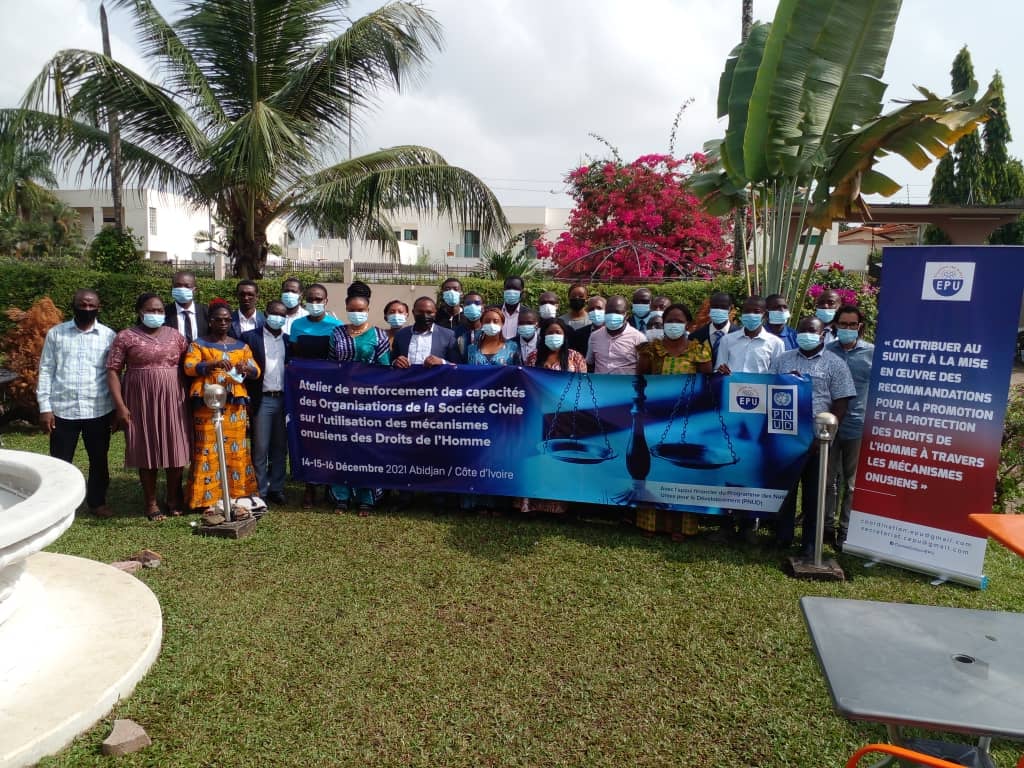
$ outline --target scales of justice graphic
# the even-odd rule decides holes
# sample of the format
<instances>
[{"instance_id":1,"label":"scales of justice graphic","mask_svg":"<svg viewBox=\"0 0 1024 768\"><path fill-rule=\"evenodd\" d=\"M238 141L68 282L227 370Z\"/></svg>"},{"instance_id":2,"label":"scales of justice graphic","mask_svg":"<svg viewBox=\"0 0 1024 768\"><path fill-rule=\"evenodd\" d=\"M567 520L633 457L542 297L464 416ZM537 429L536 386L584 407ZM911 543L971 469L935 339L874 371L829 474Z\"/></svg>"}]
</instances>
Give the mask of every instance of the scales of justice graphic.
<instances>
[{"instance_id":1,"label":"scales of justice graphic","mask_svg":"<svg viewBox=\"0 0 1024 768\"><path fill-rule=\"evenodd\" d=\"M740 461L723 416L720 399L711 385L706 387L721 434L721 440L714 443L698 442L688 435L693 403L698 393L697 384L698 375L689 375L675 400L658 442L650 447L646 438L647 417L647 377L642 374L634 374L632 382L634 393L630 410L631 423L629 438L624 457L619 457L609 439L606 423L602 418L590 374L574 372L566 381L539 448L542 453L556 460L569 463L598 465L616 459L622 459L633 482L631 487L613 495L610 500L615 504L669 506L651 495L645 486L652 467L652 457L686 470L713 471ZM585 389L590 403L582 411L580 406ZM566 413L565 404L570 395L574 395L572 409ZM672 439L673 428L678 420L680 426L677 439Z\"/></svg>"}]
</instances>

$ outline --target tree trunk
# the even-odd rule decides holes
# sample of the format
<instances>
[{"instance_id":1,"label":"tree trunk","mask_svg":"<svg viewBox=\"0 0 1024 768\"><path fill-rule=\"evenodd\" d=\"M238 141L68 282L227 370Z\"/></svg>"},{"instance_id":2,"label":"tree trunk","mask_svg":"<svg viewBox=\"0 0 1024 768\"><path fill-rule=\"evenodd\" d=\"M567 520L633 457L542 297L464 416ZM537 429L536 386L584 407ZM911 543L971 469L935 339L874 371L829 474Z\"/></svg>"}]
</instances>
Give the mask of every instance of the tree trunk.
<instances>
[{"instance_id":1,"label":"tree trunk","mask_svg":"<svg viewBox=\"0 0 1024 768\"><path fill-rule=\"evenodd\" d=\"M266 224L258 220L254 229L254 237L249 236L247 222L240 221L233 224L227 256L232 266L233 273L240 279L261 279L268 254L268 246L266 234Z\"/></svg>"},{"instance_id":2,"label":"tree trunk","mask_svg":"<svg viewBox=\"0 0 1024 768\"><path fill-rule=\"evenodd\" d=\"M121 152L118 115L114 112L107 114L110 152L110 175L114 221L114 226L118 232L123 231L124 225L122 195L122 175ZM107 18L104 5L100 3L100 15L103 49L105 57L112 58Z\"/></svg>"},{"instance_id":3,"label":"tree trunk","mask_svg":"<svg viewBox=\"0 0 1024 768\"><path fill-rule=\"evenodd\" d=\"M738 275L746 270L746 251L745 244L746 222L746 207L739 207L734 212L734 223L733 272ZM753 0L742 0L741 25L741 40L745 42L749 36L753 18Z\"/></svg>"}]
</instances>

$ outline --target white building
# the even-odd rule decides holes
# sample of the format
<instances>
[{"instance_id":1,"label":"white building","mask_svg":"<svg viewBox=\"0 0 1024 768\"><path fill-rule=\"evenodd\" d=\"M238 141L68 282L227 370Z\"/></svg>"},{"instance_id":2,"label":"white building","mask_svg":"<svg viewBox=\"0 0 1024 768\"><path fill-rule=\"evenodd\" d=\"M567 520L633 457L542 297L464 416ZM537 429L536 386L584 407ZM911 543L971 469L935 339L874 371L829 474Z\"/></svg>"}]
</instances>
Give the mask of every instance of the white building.
<instances>
[{"instance_id":1,"label":"white building","mask_svg":"<svg viewBox=\"0 0 1024 768\"><path fill-rule=\"evenodd\" d=\"M429 215L417 216L414 211L401 211L390 216L399 243L401 264L442 262L462 266L474 266L479 259L482 245L480 230ZM570 209L527 206L504 206L503 210L509 223L512 236L531 230L541 230L551 241L566 230ZM318 239L307 245L286 248L286 258L294 260L334 263L349 260L349 245L344 239ZM359 240L353 240L351 258L360 263L390 261L377 244ZM492 246L500 249L503 243L494 242Z\"/></svg>"},{"instance_id":2,"label":"white building","mask_svg":"<svg viewBox=\"0 0 1024 768\"><path fill-rule=\"evenodd\" d=\"M197 247L196 234L209 228L208 210L195 208L184 198L176 194L149 189L125 189L122 200L124 223L141 242L140 249L145 253L144 258L156 261L189 261L207 258L206 244ZM64 203L78 212L83 236L87 244L103 226L114 224L114 212L110 190L79 189L75 190L55 190L55 195ZM268 229L268 242L283 245L286 234L285 222L274 222Z\"/></svg>"}]
</instances>

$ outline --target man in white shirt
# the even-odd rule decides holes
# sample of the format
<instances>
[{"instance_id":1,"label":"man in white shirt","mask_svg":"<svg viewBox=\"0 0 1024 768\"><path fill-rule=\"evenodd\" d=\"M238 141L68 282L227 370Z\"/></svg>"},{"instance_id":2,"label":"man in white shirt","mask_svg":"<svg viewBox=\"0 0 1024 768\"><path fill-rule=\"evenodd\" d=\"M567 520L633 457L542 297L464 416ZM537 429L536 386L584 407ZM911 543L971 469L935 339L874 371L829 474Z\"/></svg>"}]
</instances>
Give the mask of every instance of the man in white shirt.
<instances>
[{"instance_id":1,"label":"man in white shirt","mask_svg":"<svg viewBox=\"0 0 1024 768\"><path fill-rule=\"evenodd\" d=\"M522 305L521 301L525 286L523 279L517 276L511 276L504 280L503 301L501 309L504 319L502 327L502 335L506 340L517 338L518 334L519 311Z\"/></svg>"},{"instance_id":2,"label":"man in white shirt","mask_svg":"<svg viewBox=\"0 0 1024 768\"><path fill-rule=\"evenodd\" d=\"M172 279L172 292L173 303L167 305L165 312L165 325L179 331L189 343L207 333L208 327L206 312L206 307L196 302L197 294L195 277L191 272L176 272Z\"/></svg>"},{"instance_id":3,"label":"man in white shirt","mask_svg":"<svg viewBox=\"0 0 1024 768\"><path fill-rule=\"evenodd\" d=\"M460 361L454 332L442 326L435 324L437 310L435 301L429 297L420 297L414 302L413 311L414 325L401 328L395 335L393 367L400 368L421 365L432 367L436 365L454 364Z\"/></svg>"},{"instance_id":4,"label":"man in white shirt","mask_svg":"<svg viewBox=\"0 0 1024 768\"><path fill-rule=\"evenodd\" d=\"M647 341L646 335L626 323L627 302L625 296L613 296L607 299L603 326L593 331L590 336L587 356L588 370L599 373L635 375L638 358L636 348Z\"/></svg>"},{"instance_id":5,"label":"man in white shirt","mask_svg":"<svg viewBox=\"0 0 1024 768\"><path fill-rule=\"evenodd\" d=\"M779 337L769 331L764 325L766 310L765 300L759 296L750 296L743 302L741 318L742 329L729 334L722 338L719 346L717 358L717 372L726 375L733 373L768 373L774 359L785 350L785 345Z\"/></svg>"},{"instance_id":6,"label":"man in white shirt","mask_svg":"<svg viewBox=\"0 0 1024 768\"><path fill-rule=\"evenodd\" d=\"M263 324L265 316L257 307L259 296L259 286L254 280L241 280L236 286L236 296L239 308L232 312L232 327L231 334L233 338L240 339L243 333L261 328Z\"/></svg>"},{"instance_id":7,"label":"man in white shirt","mask_svg":"<svg viewBox=\"0 0 1024 768\"><path fill-rule=\"evenodd\" d=\"M50 456L72 463L81 435L89 460L86 500L90 512L97 517L110 517L113 513L105 502L109 479L108 459L113 401L107 382L107 357L115 335L113 330L97 321L100 305L98 294L91 290L78 290L73 299L73 320L56 325L48 331L41 354L36 391L41 426L50 437Z\"/></svg>"},{"instance_id":8,"label":"man in white shirt","mask_svg":"<svg viewBox=\"0 0 1024 768\"><path fill-rule=\"evenodd\" d=\"M268 301L263 326L241 334L241 338L250 348L261 373L259 377L246 381L252 415L252 457L257 479L258 494L268 503L285 504L284 484L286 476L287 442L284 401L285 369L287 358L287 336L283 331L287 309L281 301Z\"/></svg>"}]
</instances>

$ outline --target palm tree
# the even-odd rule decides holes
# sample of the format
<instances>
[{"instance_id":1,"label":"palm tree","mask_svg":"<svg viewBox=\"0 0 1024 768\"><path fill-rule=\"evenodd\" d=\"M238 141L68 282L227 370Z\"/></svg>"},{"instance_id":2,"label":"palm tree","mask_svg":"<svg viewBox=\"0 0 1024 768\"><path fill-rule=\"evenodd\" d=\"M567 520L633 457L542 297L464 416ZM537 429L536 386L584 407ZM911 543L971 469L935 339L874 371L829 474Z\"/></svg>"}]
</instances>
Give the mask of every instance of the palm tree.
<instances>
[{"instance_id":1,"label":"palm tree","mask_svg":"<svg viewBox=\"0 0 1024 768\"><path fill-rule=\"evenodd\" d=\"M108 118L119 117L124 185L155 187L183 193L198 206L212 204L216 215L228 224L229 253L238 276L259 276L267 255L266 228L277 218L333 236L353 236L375 241L397 258L398 245L386 212L401 207L423 214L432 211L489 235L506 233L506 221L492 192L470 172L448 165L437 152L422 146L397 146L342 161L345 136L387 88L398 88L422 70L430 52L441 49L441 26L419 3L396 0L351 22L342 16L345 0L182 0L180 16L169 23L150 0L110 0L111 8L131 11L145 55L163 77L158 85L107 56L83 49L57 52L28 89L21 110L0 117L17 120L28 135L46 140L60 163L79 166L99 184L110 165Z\"/></svg>"},{"instance_id":2,"label":"palm tree","mask_svg":"<svg viewBox=\"0 0 1024 768\"><path fill-rule=\"evenodd\" d=\"M46 151L21 144L10 132L3 132L0 136L0 212L15 213L21 220L27 220L32 214L55 200L48 187L56 187L58 182L51 168L52 158Z\"/></svg>"}]
</instances>

